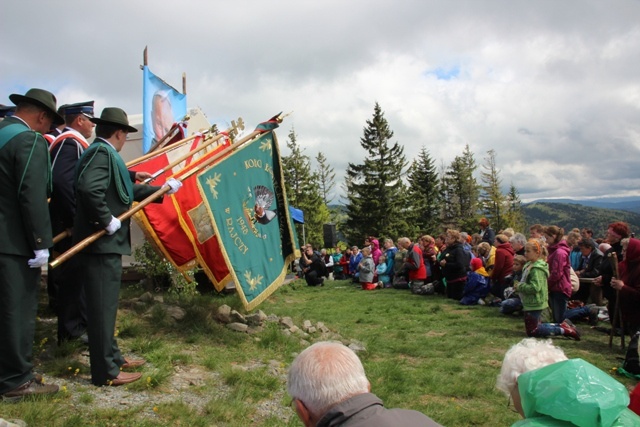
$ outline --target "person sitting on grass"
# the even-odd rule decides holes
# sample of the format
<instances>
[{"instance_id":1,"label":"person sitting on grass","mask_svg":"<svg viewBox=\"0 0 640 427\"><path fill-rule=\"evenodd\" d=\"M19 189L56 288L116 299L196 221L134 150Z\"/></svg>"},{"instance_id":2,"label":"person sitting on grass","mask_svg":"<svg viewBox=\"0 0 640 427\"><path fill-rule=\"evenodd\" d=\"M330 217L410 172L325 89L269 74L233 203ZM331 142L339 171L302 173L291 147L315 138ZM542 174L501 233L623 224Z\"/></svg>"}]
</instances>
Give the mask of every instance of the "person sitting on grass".
<instances>
[{"instance_id":1,"label":"person sitting on grass","mask_svg":"<svg viewBox=\"0 0 640 427\"><path fill-rule=\"evenodd\" d=\"M571 322L565 319L562 323L541 323L542 312L549 307L548 300L548 290L547 279L549 275L549 267L544 259L546 254L540 241L536 239L530 239L525 246L525 257L527 262L524 267L521 281L515 287L522 301L526 333L530 337L546 337L554 335L562 335L580 341L580 335Z\"/></svg>"},{"instance_id":2,"label":"person sitting on grass","mask_svg":"<svg viewBox=\"0 0 640 427\"><path fill-rule=\"evenodd\" d=\"M391 287L391 279L388 273L387 274L388 268L387 259L385 255L381 255L378 261L378 266L377 264L376 269L378 280L378 288L384 288Z\"/></svg>"},{"instance_id":3,"label":"person sitting on grass","mask_svg":"<svg viewBox=\"0 0 640 427\"><path fill-rule=\"evenodd\" d=\"M349 273L352 277L353 283L359 283L359 276L358 267L363 257L362 253L356 245L351 248L352 252L349 262Z\"/></svg>"},{"instance_id":4,"label":"person sitting on grass","mask_svg":"<svg viewBox=\"0 0 640 427\"><path fill-rule=\"evenodd\" d=\"M538 426L578 426L611 427L636 426L640 425L640 417L628 408L630 399L626 387L595 366L581 359L568 359L561 348L552 345L551 340L539 340L528 338L513 346L505 355L500 373L495 386L512 400L516 409L524 419L514 423L511 427Z\"/></svg>"},{"instance_id":5,"label":"person sitting on grass","mask_svg":"<svg viewBox=\"0 0 640 427\"><path fill-rule=\"evenodd\" d=\"M484 298L488 295L490 288L488 274L485 270L481 259L477 258L471 259L471 267L472 271L467 274L467 280L464 289L464 293L462 299L460 300L460 304L465 305L475 305L482 301L484 302Z\"/></svg>"},{"instance_id":6,"label":"person sitting on grass","mask_svg":"<svg viewBox=\"0 0 640 427\"><path fill-rule=\"evenodd\" d=\"M375 271L375 265L373 259L371 255L371 250L369 246L362 248L362 259L358 265L359 280L363 290L371 290L376 289L377 285L373 283L373 279Z\"/></svg>"},{"instance_id":7,"label":"person sitting on grass","mask_svg":"<svg viewBox=\"0 0 640 427\"><path fill-rule=\"evenodd\" d=\"M513 281L514 287L512 287L505 289L505 298L500 305L500 312L503 314L510 314L523 310L522 302L518 294L515 290L515 287L522 279L523 268L526 263L526 258L521 255L515 255L513 262Z\"/></svg>"},{"instance_id":8,"label":"person sitting on grass","mask_svg":"<svg viewBox=\"0 0 640 427\"><path fill-rule=\"evenodd\" d=\"M437 427L441 425L418 411L402 409L386 409L379 398L370 392L371 386L361 362L356 354L349 348L338 342L317 342L301 352L292 363L288 373L287 388L297 415L306 427L316 426L321 427L337 426L348 427L419 427Z\"/></svg>"}]
</instances>

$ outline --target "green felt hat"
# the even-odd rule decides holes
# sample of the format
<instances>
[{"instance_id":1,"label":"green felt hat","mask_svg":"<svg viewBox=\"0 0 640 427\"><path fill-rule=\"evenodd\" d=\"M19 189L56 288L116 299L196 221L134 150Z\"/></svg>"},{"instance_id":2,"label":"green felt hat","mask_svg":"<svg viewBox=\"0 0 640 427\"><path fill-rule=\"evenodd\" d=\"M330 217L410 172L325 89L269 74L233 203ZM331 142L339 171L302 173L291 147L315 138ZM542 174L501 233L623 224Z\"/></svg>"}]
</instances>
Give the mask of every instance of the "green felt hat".
<instances>
[{"instance_id":1,"label":"green felt hat","mask_svg":"<svg viewBox=\"0 0 640 427\"><path fill-rule=\"evenodd\" d=\"M139 131L134 127L130 126L127 115L124 110L116 107L108 107L103 109L100 118L91 118L90 120L98 125L110 125L119 127L131 133Z\"/></svg>"},{"instance_id":2,"label":"green felt hat","mask_svg":"<svg viewBox=\"0 0 640 427\"><path fill-rule=\"evenodd\" d=\"M50 112L54 116L53 123L56 126L64 124L64 118L56 111L56 97L51 93L43 89L31 88L25 95L15 94L10 94L9 99L16 105L23 102L33 104L43 108Z\"/></svg>"}]
</instances>

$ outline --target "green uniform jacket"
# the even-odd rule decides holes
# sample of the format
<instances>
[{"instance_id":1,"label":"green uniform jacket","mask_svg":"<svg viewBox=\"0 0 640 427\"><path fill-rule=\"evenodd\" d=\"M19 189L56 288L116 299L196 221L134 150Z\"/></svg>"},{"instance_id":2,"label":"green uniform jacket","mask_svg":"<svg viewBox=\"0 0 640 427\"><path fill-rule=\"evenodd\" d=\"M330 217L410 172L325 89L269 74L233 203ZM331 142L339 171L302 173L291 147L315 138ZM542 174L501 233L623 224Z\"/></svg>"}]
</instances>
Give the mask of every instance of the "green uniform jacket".
<instances>
[{"instance_id":1,"label":"green uniform jacket","mask_svg":"<svg viewBox=\"0 0 640 427\"><path fill-rule=\"evenodd\" d=\"M524 311L545 310L548 306L548 287L547 280L549 273L548 264L544 261L539 259L532 263L528 262L523 269L523 279L518 285L517 290L522 302Z\"/></svg>"},{"instance_id":2,"label":"green uniform jacket","mask_svg":"<svg viewBox=\"0 0 640 427\"><path fill-rule=\"evenodd\" d=\"M73 240L75 244L92 234L107 227L113 216L117 217L131 208L131 203L125 204L118 195L117 180L121 180L120 172L110 160L109 153L105 147L100 147L94 156L85 156L78 165L79 170L83 171L76 183L76 211L73 230ZM129 219L123 221L120 229L112 235L104 235L84 250L85 253L131 255ZM161 187L133 184L134 200L140 201L148 197ZM162 198L157 199L161 202Z\"/></svg>"},{"instance_id":3,"label":"green uniform jacket","mask_svg":"<svg viewBox=\"0 0 640 427\"><path fill-rule=\"evenodd\" d=\"M11 138L0 151L0 235L2 239L0 253L6 254L32 257L35 250L46 249L53 246L47 199L49 195L50 165L46 140L37 132L28 130ZM15 123L24 124L19 118L9 117L0 122L0 129Z\"/></svg>"}]
</instances>

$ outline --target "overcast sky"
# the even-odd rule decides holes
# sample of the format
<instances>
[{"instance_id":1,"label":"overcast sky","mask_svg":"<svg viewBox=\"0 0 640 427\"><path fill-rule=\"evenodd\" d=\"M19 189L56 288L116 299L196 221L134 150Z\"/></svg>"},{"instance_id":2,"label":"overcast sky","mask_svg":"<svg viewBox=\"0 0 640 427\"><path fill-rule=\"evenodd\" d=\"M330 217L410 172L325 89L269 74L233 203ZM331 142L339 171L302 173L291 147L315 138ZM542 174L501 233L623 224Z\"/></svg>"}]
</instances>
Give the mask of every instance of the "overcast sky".
<instances>
[{"instance_id":1,"label":"overcast sky","mask_svg":"<svg viewBox=\"0 0 640 427\"><path fill-rule=\"evenodd\" d=\"M525 201L541 198L565 197L640 196L640 1L530 0L481 1L281 0L214 1L210 0L152 1L2 1L0 12L0 103L9 104L8 96L35 86L53 91L61 104L95 99L97 111L107 106L120 106L130 114L142 113L142 54L148 45L150 70L179 89L183 71L187 74L188 106L199 106L212 122L223 123L239 116L251 127L276 113L293 111L278 132L284 155L287 134L294 126L300 144L312 159L322 150L335 170L338 192L349 160L360 164L365 154L359 143L366 121L372 118L375 101L381 105L397 142L404 146L407 157L412 160L424 145L438 164L448 165L467 143L481 166L489 149L495 149L505 192L512 181Z\"/></svg>"}]
</instances>

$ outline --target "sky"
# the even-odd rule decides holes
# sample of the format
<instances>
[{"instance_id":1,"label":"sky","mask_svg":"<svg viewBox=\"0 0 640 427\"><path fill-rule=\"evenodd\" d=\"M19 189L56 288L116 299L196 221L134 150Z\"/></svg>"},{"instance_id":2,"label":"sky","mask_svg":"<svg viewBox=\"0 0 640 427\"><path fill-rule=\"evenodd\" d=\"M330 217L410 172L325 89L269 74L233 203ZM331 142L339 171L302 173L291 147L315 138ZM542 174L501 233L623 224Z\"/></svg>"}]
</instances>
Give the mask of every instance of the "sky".
<instances>
[{"instance_id":1,"label":"sky","mask_svg":"<svg viewBox=\"0 0 640 427\"><path fill-rule=\"evenodd\" d=\"M505 193L513 183L524 201L546 198L640 197L640 0L567 0L559 1L503 0L393 0L283 0L79 1L19 0L0 4L0 104L11 104L7 96L37 87L53 91L60 104L95 99L96 110L115 105L134 115L142 112L142 51L148 46L149 69L179 89L183 71L187 76L188 106L201 108L212 123L224 125L241 116L250 128L279 112L291 112L278 131L282 154L287 155L286 137L293 128L299 144L312 159L321 151L336 172L335 202L339 202L347 163L362 163L366 153L359 143L367 120L372 118L375 102L379 103L394 135L410 162L424 146L439 167L446 166L469 145L481 170L489 150L494 150Z\"/></svg>"}]
</instances>

